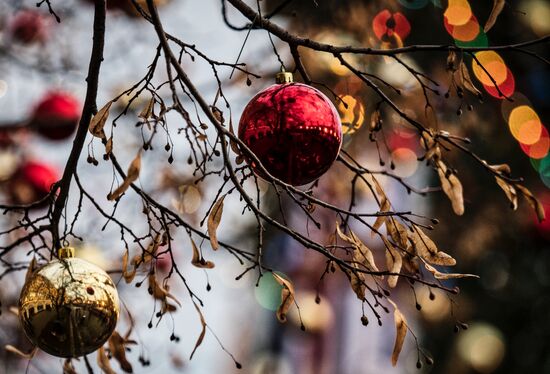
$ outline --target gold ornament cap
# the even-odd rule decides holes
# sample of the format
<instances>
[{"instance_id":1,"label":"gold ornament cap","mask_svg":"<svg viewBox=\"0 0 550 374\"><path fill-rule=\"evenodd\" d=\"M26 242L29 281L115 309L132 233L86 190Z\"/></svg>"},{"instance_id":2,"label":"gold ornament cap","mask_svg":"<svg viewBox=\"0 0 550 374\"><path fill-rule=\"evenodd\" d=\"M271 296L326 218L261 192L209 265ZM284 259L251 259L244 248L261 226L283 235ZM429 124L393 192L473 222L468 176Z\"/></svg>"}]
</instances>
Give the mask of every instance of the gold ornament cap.
<instances>
[{"instance_id":1,"label":"gold ornament cap","mask_svg":"<svg viewBox=\"0 0 550 374\"><path fill-rule=\"evenodd\" d=\"M63 247L59 249L58 250L58 258L61 259L71 258L75 257L75 249L72 247Z\"/></svg>"},{"instance_id":2,"label":"gold ornament cap","mask_svg":"<svg viewBox=\"0 0 550 374\"><path fill-rule=\"evenodd\" d=\"M284 71L284 70L276 74L276 82L277 84L292 83L293 81L293 74L290 72Z\"/></svg>"}]
</instances>

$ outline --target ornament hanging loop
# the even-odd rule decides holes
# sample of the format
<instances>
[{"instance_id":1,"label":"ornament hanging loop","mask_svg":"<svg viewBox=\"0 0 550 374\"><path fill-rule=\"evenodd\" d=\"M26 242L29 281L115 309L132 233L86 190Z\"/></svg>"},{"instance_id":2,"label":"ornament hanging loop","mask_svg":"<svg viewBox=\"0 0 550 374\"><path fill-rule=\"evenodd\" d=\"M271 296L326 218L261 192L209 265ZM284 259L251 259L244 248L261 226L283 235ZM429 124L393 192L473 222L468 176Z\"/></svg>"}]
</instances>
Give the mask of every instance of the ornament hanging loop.
<instances>
[{"instance_id":1,"label":"ornament hanging loop","mask_svg":"<svg viewBox=\"0 0 550 374\"><path fill-rule=\"evenodd\" d=\"M276 74L276 83L279 84L289 83L293 83L293 74L290 72L284 71L284 68L282 71Z\"/></svg>"}]
</instances>

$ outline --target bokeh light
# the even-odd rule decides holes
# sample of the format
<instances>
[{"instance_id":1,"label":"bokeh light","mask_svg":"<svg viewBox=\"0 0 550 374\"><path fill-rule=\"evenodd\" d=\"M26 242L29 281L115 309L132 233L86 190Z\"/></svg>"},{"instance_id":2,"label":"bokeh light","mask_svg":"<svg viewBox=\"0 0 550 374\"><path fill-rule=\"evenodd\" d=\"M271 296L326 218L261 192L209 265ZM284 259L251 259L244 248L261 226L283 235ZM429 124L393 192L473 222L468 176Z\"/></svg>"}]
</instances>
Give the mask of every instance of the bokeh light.
<instances>
[{"instance_id":1,"label":"bokeh light","mask_svg":"<svg viewBox=\"0 0 550 374\"><path fill-rule=\"evenodd\" d=\"M420 9L426 6L429 2L429 0L398 0L401 5L406 8L411 9Z\"/></svg>"},{"instance_id":2,"label":"bokeh light","mask_svg":"<svg viewBox=\"0 0 550 374\"><path fill-rule=\"evenodd\" d=\"M323 298L320 303L315 303L316 293L309 291L301 291L296 294L297 305L298 303L300 310L296 308L291 308L288 315L290 321L300 328L302 321L307 331L314 332L319 332L331 327L335 319L333 308L328 298Z\"/></svg>"},{"instance_id":3,"label":"bokeh light","mask_svg":"<svg viewBox=\"0 0 550 374\"><path fill-rule=\"evenodd\" d=\"M363 104L351 95L345 95L341 96L338 104L338 110L341 116L342 130L343 134L348 135L354 134L357 130L361 128L364 122L365 118L365 109Z\"/></svg>"},{"instance_id":4,"label":"bokeh light","mask_svg":"<svg viewBox=\"0 0 550 374\"><path fill-rule=\"evenodd\" d=\"M472 68L475 76L480 82L486 85L494 85L493 80L499 85L506 80L508 68L499 54L493 51L482 51L476 53L477 63L474 59L472 62ZM486 70L489 74L489 75L484 71ZM483 65L483 68L479 65Z\"/></svg>"},{"instance_id":5,"label":"bokeh light","mask_svg":"<svg viewBox=\"0 0 550 374\"><path fill-rule=\"evenodd\" d=\"M529 19L528 23L536 34L541 37L547 35L550 31L550 3L546 0L531 0L527 1L523 1L518 7L518 9L522 9L527 15Z\"/></svg>"},{"instance_id":6,"label":"bokeh light","mask_svg":"<svg viewBox=\"0 0 550 374\"><path fill-rule=\"evenodd\" d=\"M449 24L452 25L457 26L466 24L472 17L472 11L469 2L466 0L449 0L447 9L445 11L444 16Z\"/></svg>"},{"instance_id":7,"label":"bokeh light","mask_svg":"<svg viewBox=\"0 0 550 374\"><path fill-rule=\"evenodd\" d=\"M542 125L537 114L530 106L524 105L517 107L511 111L508 121L509 127L512 134L518 141L524 144L529 145L536 143L540 139L542 131Z\"/></svg>"},{"instance_id":8,"label":"bokeh light","mask_svg":"<svg viewBox=\"0 0 550 374\"><path fill-rule=\"evenodd\" d=\"M444 24L447 31L456 41L465 42L469 42L475 40L480 33L480 26L475 16L472 14L470 20L464 24L455 26L449 23L447 17L444 17Z\"/></svg>"},{"instance_id":9,"label":"bokeh light","mask_svg":"<svg viewBox=\"0 0 550 374\"><path fill-rule=\"evenodd\" d=\"M483 84L483 85L487 93L494 97L500 99L504 99L505 97L509 97L514 94L515 88L515 79L511 70L507 67L507 73L506 78L500 85L499 83L497 87L491 81L491 85ZM496 87L500 90L504 96L500 94Z\"/></svg>"},{"instance_id":10,"label":"bokeh light","mask_svg":"<svg viewBox=\"0 0 550 374\"><path fill-rule=\"evenodd\" d=\"M460 357L470 365L475 370L480 373L491 373L495 371L501 363L504 357L506 347L502 333L495 327L486 323L473 323L468 330L462 333L459 337L457 346Z\"/></svg>"},{"instance_id":11,"label":"bokeh light","mask_svg":"<svg viewBox=\"0 0 550 374\"><path fill-rule=\"evenodd\" d=\"M260 279L258 286L254 290L255 297L260 306L268 310L272 311L276 311L280 304L281 300L281 293L282 287L275 279L271 272L266 272ZM277 271L277 274L286 279L289 277Z\"/></svg>"},{"instance_id":12,"label":"bokeh light","mask_svg":"<svg viewBox=\"0 0 550 374\"><path fill-rule=\"evenodd\" d=\"M406 17L401 13L397 12L393 14L387 9L380 12L373 18L372 27L375 34L379 40L387 41L386 39L396 34L402 41L409 35L411 28L410 24Z\"/></svg>"},{"instance_id":13,"label":"bokeh light","mask_svg":"<svg viewBox=\"0 0 550 374\"><path fill-rule=\"evenodd\" d=\"M416 171L418 167L418 162L416 153L412 150L408 148L402 147L394 150L391 154L391 158L395 166L393 173L394 174L400 177L405 178L412 176Z\"/></svg>"},{"instance_id":14,"label":"bokeh light","mask_svg":"<svg viewBox=\"0 0 550 374\"><path fill-rule=\"evenodd\" d=\"M524 152L527 155L531 158L537 160L546 157L550 148L550 139L548 131L545 126L541 126L541 133L540 137L538 141L532 144L528 145L529 144L520 143L521 148Z\"/></svg>"}]
</instances>

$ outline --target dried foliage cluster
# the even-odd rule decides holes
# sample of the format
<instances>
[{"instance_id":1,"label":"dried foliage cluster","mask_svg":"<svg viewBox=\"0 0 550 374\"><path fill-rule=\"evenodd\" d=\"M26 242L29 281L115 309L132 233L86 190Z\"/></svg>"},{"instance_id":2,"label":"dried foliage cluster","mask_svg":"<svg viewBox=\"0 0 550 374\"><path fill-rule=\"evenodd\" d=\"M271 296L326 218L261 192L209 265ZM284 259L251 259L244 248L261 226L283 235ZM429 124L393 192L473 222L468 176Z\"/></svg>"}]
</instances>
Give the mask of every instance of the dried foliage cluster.
<instances>
[{"instance_id":1,"label":"dried foliage cluster","mask_svg":"<svg viewBox=\"0 0 550 374\"><path fill-rule=\"evenodd\" d=\"M234 112L224 93L229 83L220 77L232 69L249 82L263 77L243 64L213 60L194 45L165 31L153 0L132 1L136 11L154 28L158 39L155 56L143 78L107 103L96 103L104 46L106 7L104 0L95 0L94 32L84 108L74 142L61 179L53 185L49 195L41 201L28 206L0 205L3 213L17 218L12 227L0 233L1 245L2 277L12 272L26 269L28 265L5 260L11 251L26 249L30 255L47 262L56 247L81 239L74 230L86 203L108 222L120 228L121 272L125 282L139 286L145 281L135 277L145 272L149 294L160 304L156 319L175 311L181 303L170 290L170 283L180 281L186 288L189 301L195 306L202 328L191 357L210 330L202 311L203 303L189 284L174 255L174 238L182 232L188 234L192 265L206 270L215 267L208 249L228 251L242 266L244 273L255 271L258 275L275 270L263 263L266 230L274 230L290 237L309 251L319 252L327 264L319 280L325 283L332 273L345 274L363 309L362 323L367 324L369 314L381 323L381 314L393 312L397 333L391 362L395 365L408 331L416 339L390 290L400 282L419 285L444 290L450 295L458 294L458 288L447 286L444 280L476 276L446 271L457 263L451 255L440 250L428 233L438 221L406 211L397 211L379 182L381 176L396 180L411 193L424 194L442 189L457 216L464 213L463 186L446 155L452 151L470 157L493 176L515 210L521 195L535 209L540 219L544 218L542 207L520 178L513 177L507 164L491 165L468 148L469 139L439 129L437 111L431 103L432 97L440 95L437 81L408 63L402 56L419 53L445 56L451 94L478 100L481 94L470 77L464 58L469 55L487 72L473 53L482 50L504 50L538 56L528 48L549 42L547 37L512 45L462 48L450 45L416 45L392 48L353 47L328 44L296 35L270 20L290 2L285 0L272 14L263 15L258 1L253 7L240 0L222 0L220 5L228 27L247 33L262 30L281 42L272 57L282 60L277 50L287 49L290 57L286 63L304 83L331 90L311 76L302 56L304 52L332 56L372 93L377 103L368 124L369 136L359 141L364 146L383 142L382 130L389 114L396 114L407 128L416 131L425 154L420 158L439 176L440 188L418 189L389 170L372 170L344 147L336 162L345 176L348 205L317 197L318 181L305 188L297 188L273 177L261 166L266 181L259 180L245 161L260 162L233 131ZM142 166L141 159L144 154L158 151L152 146L160 138L166 137L167 162L171 163L174 136L186 138L190 155L188 161L194 168L192 181L179 189L181 199L169 207L137 184ZM423 92L424 118L413 119L399 99L399 89L353 62L368 56L394 60L406 68ZM257 248L238 247L219 238L217 232L223 218L224 202L230 194L237 195L243 214L253 215L257 231ZM79 179L77 161L91 136L90 149L101 148L104 161L113 164L113 186L103 201L94 198L86 181ZM134 102L141 102L138 126L144 143L126 168L117 158L117 141L125 132L116 128L117 122L128 113ZM131 372L132 364L125 358L125 348L133 343L130 330L126 334L116 333L98 354L98 365L107 373L113 372L109 358L117 359L124 371ZM208 102L186 70L185 65L197 59L210 65L218 89L214 102ZM308 223L321 227L316 215L322 212L333 218L331 227L322 227L329 234L328 241L313 240L301 226L293 227L285 218L284 209L305 216ZM207 185L216 187L207 214L198 224L182 214L186 201ZM148 224L148 234L138 235L127 217L119 217L117 207L124 204L127 194L137 194L143 206L142 220ZM290 280L273 272L274 279L282 286L281 303L276 315L284 323L288 312L296 303L294 287ZM379 207L375 211L367 212L356 210L359 189L368 191ZM241 27L234 26L229 19L228 7L243 15L250 22ZM158 274L155 264L160 256L169 256L172 260L167 274ZM70 193L79 196L76 214L70 217L64 214ZM505 4L497 0L484 30L491 29ZM262 191L266 183L278 209L266 208ZM360 233L369 233L380 242L380 249L369 248ZM184 122L179 129L166 119L175 113ZM38 5L47 7L55 18L55 4L42 0ZM89 168L99 163L92 151L88 156ZM418 355L429 364L432 359L418 346ZM65 372L75 372L69 359L64 366ZM255 187L255 194L244 187L251 181ZM36 213L35 206L45 203L47 208ZM160 77L167 77L161 84L152 83ZM122 109L114 103L126 102Z\"/></svg>"}]
</instances>

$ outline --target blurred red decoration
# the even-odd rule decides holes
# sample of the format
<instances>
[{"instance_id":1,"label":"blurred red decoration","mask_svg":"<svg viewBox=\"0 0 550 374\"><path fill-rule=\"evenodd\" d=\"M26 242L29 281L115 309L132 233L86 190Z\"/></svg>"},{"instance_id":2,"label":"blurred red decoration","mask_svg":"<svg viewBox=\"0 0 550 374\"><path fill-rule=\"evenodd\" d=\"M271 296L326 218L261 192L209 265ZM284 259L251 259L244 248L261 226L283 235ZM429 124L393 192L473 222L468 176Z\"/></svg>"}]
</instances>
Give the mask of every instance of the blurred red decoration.
<instances>
[{"instance_id":1,"label":"blurred red decoration","mask_svg":"<svg viewBox=\"0 0 550 374\"><path fill-rule=\"evenodd\" d=\"M19 168L9 182L9 192L14 203L21 204L30 204L46 197L49 192L52 185L60 179L60 174L59 170L51 165L42 162L34 161L27 161Z\"/></svg>"},{"instance_id":2,"label":"blurred red decoration","mask_svg":"<svg viewBox=\"0 0 550 374\"><path fill-rule=\"evenodd\" d=\"M372 24L373 30L378 39L385 41L389 38L393 37L395 33L402 41L409 35L411 28L410 23L404 15L398 12L392 14L389 10L386 9L377 14L374 18Z\"/></svg>"},{"instance_id":3,"label":"blurred red decoration","mask_svg":"<svg viewBox=\"0 0 550 374\"><path fill-rule=\"evenodd\" d=\"M284 83L271 86L257 94L247 105L241 117L238 133L239 137L252 151L271 175L287 183L294 185L304 185L317 179L330 167L338 155L342 141L342 130L339 116L334 106L326 96L315 88L299 83ZM252 161L251 166L258 175L263 178L263 174Z\"/></svg>"},{"instance_id":4,"label":"blurred red decoration","mask_svg":"<svg viewBox=\"0 0 550 374\"><path fill-rule=\"evenodd\" d=\"M30 44L36 42L43 42L47 40L49 28L48 22L43 14L32 10L23 10L15 14L10 24L10 31L13 39L25 44Z\"/></svg>"},{"instance_id":5,"label":"blurred red decoration","mask_svg":"<svg viewBox=\"0 0 550 374\"><path fill-rule=\"evenodd\" d=\"M81 113L81 104L72 94L61 92L50 92L39 102L33 113L30 123L30 127L41 135L52 140L60 140L65 139L72 135L77 127Z\"/></svg>"}]
</instances>

